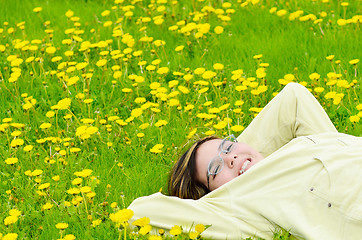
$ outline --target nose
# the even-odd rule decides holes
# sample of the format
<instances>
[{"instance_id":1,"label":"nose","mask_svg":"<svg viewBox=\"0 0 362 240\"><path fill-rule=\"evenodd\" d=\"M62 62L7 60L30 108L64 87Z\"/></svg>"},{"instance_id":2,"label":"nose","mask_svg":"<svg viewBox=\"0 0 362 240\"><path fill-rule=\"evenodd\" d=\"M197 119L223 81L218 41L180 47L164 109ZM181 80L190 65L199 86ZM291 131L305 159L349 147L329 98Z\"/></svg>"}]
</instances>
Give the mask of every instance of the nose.
<instances>
[{"instance_id":1,"label":"nose","mask_svg":"<svg viewBox=\"0 0 362 240\"><path fill-rule=\"evenodd\" d=\"M229 168L233 168L234 166L235 160L237 157L236 155L226 154L226 156L225 154L223 158L225 162L225 163Z\"/></svg>"}]
</instances>

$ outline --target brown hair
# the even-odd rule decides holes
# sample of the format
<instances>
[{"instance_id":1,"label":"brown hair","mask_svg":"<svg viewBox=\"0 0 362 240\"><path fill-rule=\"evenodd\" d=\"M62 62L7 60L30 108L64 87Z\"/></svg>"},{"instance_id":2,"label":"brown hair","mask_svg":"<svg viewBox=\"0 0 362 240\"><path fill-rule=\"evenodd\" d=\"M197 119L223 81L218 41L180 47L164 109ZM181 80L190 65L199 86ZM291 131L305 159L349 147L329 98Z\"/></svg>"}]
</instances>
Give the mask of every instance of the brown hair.
<instances>
[{"instance_id":1,"label":"brown hair","mask_svg":"<svg viewBox=\"0 0 362 240\"><path fill-rule=\"evenodd\" d=\"M187 199L198 199L211 191L202 183L196 179L196 152L200 145L210 140L217 139L219 138L215 136L209 136L195 142L179 159L175 164L172 169L169 176L168 187L168 191L171 196L176 196L180 198Z\"/></svg>"}]
</instances>

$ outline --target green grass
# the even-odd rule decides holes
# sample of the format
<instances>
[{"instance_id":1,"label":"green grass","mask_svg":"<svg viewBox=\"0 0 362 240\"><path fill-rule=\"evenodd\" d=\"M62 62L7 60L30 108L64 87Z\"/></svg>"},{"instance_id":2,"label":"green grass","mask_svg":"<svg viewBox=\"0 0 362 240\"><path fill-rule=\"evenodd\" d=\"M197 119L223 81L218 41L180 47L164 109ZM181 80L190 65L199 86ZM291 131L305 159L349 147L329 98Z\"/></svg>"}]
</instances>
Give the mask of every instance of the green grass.
<instances>
[{"instance_id":1,"label":"green grass","mask_svg":"<svg viewBox=\"0 0 362 240\"><path fill-rule=\"evenodd\" d=\"M205 136L210 130L221 137L233 131L227 128L218 129L213 126L228 117L232 119L231 126L238 125L246 127L255 116L250 107L263 107L284 85L278 81L293 73L296 82L304 82L324 107L339 131L359 136L362 129L358 122L351 122L350 116L362 115L358 106L361 102L360 63L353 65L348 62L362 56L362 49L358 47L362 37L360 22L340 26L336 21L344 17L344 9L337 0L327 3L304 1L278 1L277 10L286 9L288 13L283 17L268 11L274 6L272 1L261 1L255 5L240 6L244 1L231 1L235 13L229 14L231 21L223 21L213 12L196 23L210 24L210 30L200 39L195 38L196 29L188 35L167 29L184 19L187 23L194 22L194 13L207 5L222 9L220 1L180 1L174 5L169 1L164 12L160 13L147 1L132 4L129 0L112 9L116 4L111 1L56 0L40 1L0 0L1 49L5 48L0 57L0 118L1 122L0 133L0 234L17 233L19 238L56 239L70 233L81 239L113 239L124 235L115 228L108 215L128 206L135 198L159 191L167 194L167 175L175 160L195 139ZM89 186L96 196L90 198L78 193L79 201L73 201L73 196L66 191L77 186L71 183L77 177L73 173L92 168L92 175L83 179L82 186ZM124 127L108 117L115 116L125 121L130 117L133 109L140 108L143 103L135 103L136 97L143 97L161 112L152 111L149 107ZM107 61L105 66L97 67L102 51L124 50L131 46L133 52L143 50L141 56L126 55L114 60L110 54L103 56ZM197 92L205 86L193 85L197 80L204 80L193 71L201 67L215 72L216 76L209 80L208 90L204 93ZM319 25L312 20L303 22L297 19L293 21L288 20L289 14L302 9L305 15L314 14L318 19L322 10L328 14ZM119 18L124 33L133 36L134 45L128 45L119 37L111 36L114 25ZM252 82L269 87L265 93L251 94L254 88L249 85L245 91L238 92L235 87L244 84L253 77ZM10 82L12 54L23 60L19 67L22 73L14 82ZM66 45L61 42L72 37L64 32L72 27L83 31L81 41ZM346 9L346 20L361 15L360 1L351 1ZM56 116L46 117L52 106L66 98L72 99L70 108L62 110L54 110ZM80 50L81 42L88 41L93 44L108 40L113 41L105 48L92 47L87 54ZM85 125L99 128L88 139L82 139L76 134L79 127ZM168 67L169 71L163 75L144 69L155 59L161 59L159 67ZM211 119L201 119L197 115L228 103L230 107L219 112ZM15 223L5 226L4 221L11 209L18 209L23 213ZM159 82L166 92L162 94L151 94L150 82ZM166 45L158 47L152 42L147 43L138 41L145 36L165 41ZM37 45L38 49L34 51L16 48L15 39L26 41L24 46ZM64 84L65 77L56 75L62 72L68 77L79 76L78 82L70 87ZM262 62L268 64L265 77L256 79L256 71ZM169 88L168 83L173 80L189 89L190 93L184 95L177 87ZM125 17L120 6L134 5L133 17ZM67 71L72 63L77 64L85 61L89 63L83 70ZM344 94L340 102L324 97L330 91ZM290 239L288 231L276 231L273 239ZM326 75L331 72L340 73L337 84L329 85L332 80ZM133 74L144 77L145 81L136 85L128 76ZM233 80L232 70L243 69L242 79ZM70 8L80 20L70 21L65 14ZM160 153L156 154L150 151L155 144L165 144ZM54 226L62 221L70 225L65 231L60 231ZM42 170L43 174L39 176L26 176L26 171ZM160 25L154 24L153 17L163 15L164 22ZM174 72L195 75L189 82ZM29 110L24 109L24 105L31 100L30 96L37 101ZM23 144L11 148L12 139L24 139ZM113 76L117 64L123 75L116 80ZM152 22L140 24L136 21L141 17L150 17ZM12 165L6 164L5 160L12 157L18 158L18 162ZM40 192L38 188L42 183L50 183L50 187ZM215 26L222 26L225 30L220 35L214 32ZM224 70L213 70L214 63L224 64ZM45 50L51 45L57 48L55 54L50 54ZM160 128L154 125L159 120L166 120L167 124ZM50 129L40 129L41 123L52 123ZM176 106L169 106L170 99L177 99L180 103ZM87 118L95 120L93 124L84 124L80 121ZM92 220L101 219L102 223L96 227L92 227ZM81 76L85 73L94 73L90 81ZM66 68L58 69L60 62L71 63ZM319 79L312 79L308 76L313 73L321 74ZM46 203L54 204L50 210L41 209ZM234 106L236 100L244 100L242 107ZM112 10L109 16L101 16L103 10ZM29 153L23 150L28 144L34 147ZM142 69L137 63L142 60L148 62ZM75 55L68 57L64 54L69 50L73 50ZM59 62L51 61L54 56L63 56ZM138 128L143 122L151 125L145 129ZM176 52L175 47L185 45L181 53ZM185 110L186 104L194 104L194 109ZM20 128L8 125L12 123L25 124ZM40 13L33 12L34 7L43 7ZM107 21L112 21L112 25L106 28L102 25ZM71 153L70 148L79 148L81 152ZM332 62L325 58L330 55L336 55ZM52 28L52 37L43 31ZM25 62L32 56L42 59ZM323 87L325 91L318 93L315 87ZM76 98L78 93L84 93L84 99ZM16 25L25 21L24 30ZM252 57L259 54L263 55L259 61ZM169 97L169 94L178 90L180 94ZM198 129L193 136L187 137L193 129ZM208 101L214 101L209 107L202 105ZM83 103L86 98L93 99L92 103ZM137 137L137 133L145 133L144 138ZM221 82L221 86L213 86L213 82ZM30 42L36 39L41 40L40 44ZM131 89L130 93L121 92L126 88ZM13 118L8 124L3 120L7 118ZM59 176L59 181L52 180L53 176ZM341 80L346 80L349 86L343 85ZM68 114L72 114L69 120L63 118ZM50 21L50 26L44 26L45 21ZM14 33L9 33L8 28L14 28ZM61 156L61 150L65 150L66 156ZM238 107L242 113L234 112ZM46 142L37 143L41 138ZM74 21L80 25L75 28ZM142 26L148 27L140 32Z\"/></svg>"}]
</instances>

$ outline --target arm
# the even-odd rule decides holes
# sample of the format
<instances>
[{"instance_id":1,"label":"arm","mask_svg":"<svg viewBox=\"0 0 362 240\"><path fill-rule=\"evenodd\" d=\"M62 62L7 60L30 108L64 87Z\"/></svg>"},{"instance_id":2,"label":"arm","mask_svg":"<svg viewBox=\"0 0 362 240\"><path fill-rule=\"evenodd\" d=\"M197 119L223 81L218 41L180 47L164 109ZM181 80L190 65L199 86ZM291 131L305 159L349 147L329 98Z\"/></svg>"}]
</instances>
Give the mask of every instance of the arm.
<instances>
[{"instance_id":1,"label":"arm","mask_svg":"<svg viewBox=\"0 0 362 240\"><path fill-rule=\"evenodd\" d=\"M326 132L338 132L322 107L310 92L306 88L299 84L293 83L289 83L279 94L270 101L236 140L246 143L253 147L260 152L266 157L293 139L293 138Z\"/></svg>"}]
</instances>

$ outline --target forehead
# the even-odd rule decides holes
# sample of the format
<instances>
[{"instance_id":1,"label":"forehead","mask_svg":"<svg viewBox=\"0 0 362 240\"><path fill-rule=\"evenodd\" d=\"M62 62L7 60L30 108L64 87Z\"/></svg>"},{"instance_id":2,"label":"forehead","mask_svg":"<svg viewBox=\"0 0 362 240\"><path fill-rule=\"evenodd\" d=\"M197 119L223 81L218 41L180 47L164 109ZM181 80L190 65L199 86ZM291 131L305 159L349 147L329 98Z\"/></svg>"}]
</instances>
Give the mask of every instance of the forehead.
<instances>
[{"instance_id":1,"label":"forehead","mask_svg":"<svg viewBox=\"0 0 362 240\"><path fill-rule=\"evenodd\" d=\"M219 147L222 141L222 139L214 139L208 141L201 144L196 152L196 166L197 172L202 172L207 171L207 167L210 160L219 154Z\"/></svg>"},{"instance_id":2,"label":"forehead","mask_svg":"<svg viewBox=\"0 0 362 240\"><path fill-rule=\"evenodd\" d=\"M207 141L200 145L196 153L196 157L201 157L205 155L208 155L208 153L218 153L220 145L221 144L223 140L221 139L214 139Z\"/></svg>"}]
</instances>

